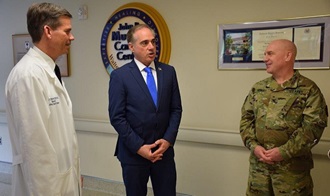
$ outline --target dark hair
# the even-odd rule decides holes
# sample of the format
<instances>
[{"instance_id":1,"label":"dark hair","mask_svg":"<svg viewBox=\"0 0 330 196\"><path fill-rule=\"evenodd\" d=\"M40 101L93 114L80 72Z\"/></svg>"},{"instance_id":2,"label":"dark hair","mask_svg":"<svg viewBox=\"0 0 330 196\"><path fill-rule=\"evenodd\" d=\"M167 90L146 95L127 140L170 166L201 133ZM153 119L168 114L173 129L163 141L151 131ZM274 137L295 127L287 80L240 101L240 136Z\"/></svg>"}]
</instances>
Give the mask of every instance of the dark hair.
<instances>
[{"instance_id":1,"label":"dark hair","mask_svg":"<svg viewBox=\"0 0 330 196\"><path fill-rule=\"evenodd\" d=\"M28 31L30 35L32 38L32 42L35 43L40 41L43 33L43 27L46 25L50 26L53 29L55 29L61 25L60 21L59 20L60 17L67 17L72 18L72 15L65 9L60 6L50 3L37 3L29 7L27 14L27 25Z\"/></svg>"},{"instance_id":2,"label":"dark hair","mask_svg":"<svg viewBox=\"0 0 330 196\"><path fill-rule=\"evenodd\" d=\"M140 24L136 25L129 29L128 33L127 34L127 43L131 43L129 42L134 43L136 41L134 35L134 33L138 30L143 29L141 28L146 28L150 29L154 36L155 36L155 33L153 29L146 24Z\"/></svg>"}]
</instances>

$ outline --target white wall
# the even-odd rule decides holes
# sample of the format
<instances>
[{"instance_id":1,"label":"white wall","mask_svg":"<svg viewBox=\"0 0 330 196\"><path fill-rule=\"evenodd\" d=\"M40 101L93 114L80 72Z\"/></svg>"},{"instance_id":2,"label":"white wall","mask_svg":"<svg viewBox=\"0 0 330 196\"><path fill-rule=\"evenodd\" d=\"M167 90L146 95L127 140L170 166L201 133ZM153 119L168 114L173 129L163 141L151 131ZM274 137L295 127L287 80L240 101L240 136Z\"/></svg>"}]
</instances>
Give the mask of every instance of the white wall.
<instances>
[{"instance_id":1,"label":"white wall","mask_svg":"<svg viewBox=\"0 0 330 196\"><path fill-rule=\"evenodd\" d=\"M172 52L170 63L176 68L180 85L184 110L180 131L176 145L176 159L178 174L178 191L198 196L211 195L244 195L248 172L248 152L242 145L238 132L241 105L253 83L268 76L263 70L237 71L217 71L217 25L247 22L330 14L330 0L303 1L299 0L279 1L252 0L248 1L212 0L203 1L181 0L171 0L161 1L145 0L139 1L154 7L164 18L170 30L172 42ZM67 8L75 16L72 21L75 40L72 45L70 54L71 64L71 76L64 79L74 105L74 115L76 119L82 164L82 173L122 182L120 164L113 155L116 139L115 132L108 122L108 97L107 93L109 76L102 64L100 52L100 38L105 23L116 8L132 1L82 0L69 1L63 0L54 0L48 2L55 2ZM11 34L27 33L26 26L26 10L33 0L0 0L0 137L7 134L5 118L4 86L6 79L13 65ZM321 142L315 149L315 167L313 174L315 185L315 195L323 196L330 191L328 184L330 180L330 161L324 156L330 145L330 129L327 128ZM319 85L330 105L329 70L305 70L300 72L312 79ZM87 4L89 13L88 20L79 21L77 15L78 7L83 4ZM0 161L10 160L10 145L1 145L0 150Z\"/></svg>"}]
</instances>

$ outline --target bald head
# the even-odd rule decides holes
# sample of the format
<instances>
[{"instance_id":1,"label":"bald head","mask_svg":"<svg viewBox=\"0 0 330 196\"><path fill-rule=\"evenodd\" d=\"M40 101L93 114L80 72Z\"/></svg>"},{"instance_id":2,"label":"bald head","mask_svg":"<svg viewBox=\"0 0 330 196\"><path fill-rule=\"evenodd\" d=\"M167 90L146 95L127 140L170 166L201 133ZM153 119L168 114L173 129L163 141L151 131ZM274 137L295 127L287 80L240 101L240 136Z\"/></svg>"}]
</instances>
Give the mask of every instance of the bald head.
<instances>
[{"instance_id":1,"label":"bald head","mask_svg":"<svg viewBox=\"0 0 330 196\"><path fill-rule=\"evenodd\" d=\"M288 52L292 54L292 56L291 60L293 60L293 63L295 59L297 54L297 50L296 46L292 41L285 39L280 39L272 41L269 45L275 45L281 50L285 52Z\"/></svg>"},{"instance_id":2,"label":"bald head","mask_svg":"<svg viewBox=\"0 0 330 196\"><path fill-rule=\"evenodd\" d=\"M297 52L297 49L294 43L288 40L284 39L278 39L280 40L275 40L270 43L266 49L264 55L264 61L266 65L266 69L268 73L272 74L275 79L276 79L278 83L281 83L292 77L292 76L294 72L294 65Z\"/></svg>"}]
</instances>

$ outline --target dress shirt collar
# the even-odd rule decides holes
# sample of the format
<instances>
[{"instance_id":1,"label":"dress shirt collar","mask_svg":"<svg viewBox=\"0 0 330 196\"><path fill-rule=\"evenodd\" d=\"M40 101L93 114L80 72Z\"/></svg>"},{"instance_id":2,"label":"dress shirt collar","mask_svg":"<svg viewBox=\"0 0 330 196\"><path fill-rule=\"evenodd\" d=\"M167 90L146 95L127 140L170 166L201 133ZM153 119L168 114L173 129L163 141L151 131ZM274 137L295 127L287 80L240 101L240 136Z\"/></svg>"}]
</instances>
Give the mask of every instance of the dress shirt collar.
<instances>
[{"instance_id":1,"label":"dress shirt collar","mask_svg":"<svg viewBox=\"0 0 330 196\"><path fill-rule=\"evenodd\" d=\"M135 58L134 59L134 60L138 67L140 71L140 72L144 71L144 68L148 66L145 65L139 61ZM147 67L149 67L153 68L151 69L155 71L156 69L155 68L155 64L153 60L150 65Z\"/></svg>"}]
</instances>

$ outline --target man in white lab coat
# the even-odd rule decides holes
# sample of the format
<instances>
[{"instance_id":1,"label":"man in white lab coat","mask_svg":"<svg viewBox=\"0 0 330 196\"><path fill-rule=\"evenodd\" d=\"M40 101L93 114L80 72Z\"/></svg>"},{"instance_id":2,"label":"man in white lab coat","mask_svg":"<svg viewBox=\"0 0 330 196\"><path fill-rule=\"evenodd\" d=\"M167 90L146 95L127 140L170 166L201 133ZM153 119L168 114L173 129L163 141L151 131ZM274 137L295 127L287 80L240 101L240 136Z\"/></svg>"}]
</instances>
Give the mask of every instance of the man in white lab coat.
<instances>
[{"instance_id":1,"label":"man in white lab coat","mask_svg":"<svg viewBox=\"0 0 330 196\"><path fill-rule=\"evenodd\" d=\"M65 9L59 6L48 3L32 4L27 13L27 22L29 34L31 35L34 47L29 49L26 55L18 62L12 70L7 80L6 87L6 103L9 131L12 144L13 162L12 195L17 196L58 196L74 196L81 195L81 188L78 146L73 117L72 112L72 104L64 84L55 74L54 69L56 65L55 61L60 55L68 53L71 42L74 38L71 32L71 21L72 15Z\"/></svg>"}]
</instances>

